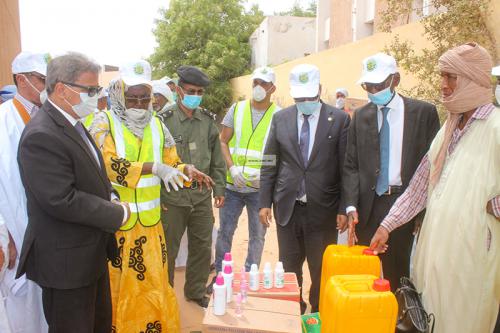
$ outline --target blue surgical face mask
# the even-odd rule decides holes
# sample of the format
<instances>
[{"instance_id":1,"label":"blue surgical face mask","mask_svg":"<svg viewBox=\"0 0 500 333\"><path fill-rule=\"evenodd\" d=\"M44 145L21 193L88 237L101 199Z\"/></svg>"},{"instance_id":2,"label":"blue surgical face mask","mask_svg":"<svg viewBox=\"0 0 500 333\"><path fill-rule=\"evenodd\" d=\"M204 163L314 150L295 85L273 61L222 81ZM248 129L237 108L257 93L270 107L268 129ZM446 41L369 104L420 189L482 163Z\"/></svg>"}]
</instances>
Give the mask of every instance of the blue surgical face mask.
<instances>
[{"instance_id":1,"label":"blue surgical face mask","mask_svg":"<svg viewBox=\"0 0 500 333\"><path fill-rule=\"evenodd\" d=\"M182 103L186 108L193 110L197 108L201 103L202 100L202 96L196 95L189 95L185 94Z\"/></svg>"},{"instance_id":2,"label":"blue surgical face mask","mask_svg":"<svg viewBox=\"0 0 500 333\"><path fill-rule=\"evenodd\" d=\"M368 92L368 97L372 103L376 104L374 105L384 106L388 104L394 96L395 92L391 92L391 88L393 79L394 77L391 80L391 82L388 87L374 94Z\"/></svg>"},{"instance_id":3,"label":"blue surgical face mask","mask_svg":"<svg viewBox=\"0 0 500 333\"><path fill-rule=\"evenodd\" d=\"M298 111L305 115L310 115L320 108L320 102L318 101L306 101L304 102L297 102L296 104Z\"/></svg>"}]
</instances>

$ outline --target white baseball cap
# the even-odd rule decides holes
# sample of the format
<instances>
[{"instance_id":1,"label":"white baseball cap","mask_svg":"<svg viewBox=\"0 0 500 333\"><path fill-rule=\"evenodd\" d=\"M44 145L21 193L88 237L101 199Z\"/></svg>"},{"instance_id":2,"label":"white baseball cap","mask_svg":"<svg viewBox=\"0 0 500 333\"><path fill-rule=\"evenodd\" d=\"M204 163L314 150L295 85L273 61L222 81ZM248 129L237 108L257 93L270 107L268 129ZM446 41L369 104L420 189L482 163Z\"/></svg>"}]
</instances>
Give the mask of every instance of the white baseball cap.
<instances>
[{"instance_id":1,"label":"white baseball cap","mask_svg":"<svg viewBox=\"0 0 500 333\"><path fill-rule=\"evenodd\" d=\"M319 92L320 80L320 73L319 68L315 66L310 64L302 64L297 66L292 69L289 76L290 86L290 95L294 98L309 98L317 96Z\"/></svg>"},{"instance_id":2,"label":"white baseball cap","mask_svg":"<svg viewBox=\"0 0 500 333\"><path fill-rule=\"evenodd\" d=\"M500 66L495 66L497 67L493 67L492 70L491 74L494 76L500 76Z\"/></svg>"},{"instance_id":3,"label":"white baseball cap","mask_svg":"<svg viewBox=\"0 0 500 333\"><path fill-rule=\"evenodd\" d=\"M152 81L153 94L157 94L156 93L163 95L169 102L173 102L173 94L169 87L166 84L172 80L168 81L163 78L164 79L156 80Z\"/></svg>"},{"instance_id":4,"label":"white baseball cap","mask_svg":"<svg viewBox=\"0 0 500 333\"><path fill-rule=\"evenodd\" d=\"M34 53L26 51L23 51L16 56L12 63L12 74L36 72L42 75L46 76L47 72L47 65L51 59L50 54L46 53Z\"/></svg>"},{"instance_id":5,"label":"white baseball cap","mask_svg":"<svg viewBox=\"0 0 500 333\"><path fill-rule=\"evenodd\" d=\"M270 82L274 84L276 80L275 74L273 69L269 67L265 66L264 67L260 67L255 69L252 75L252 80L259 79L260 79L266 82Z\"/></svg>"},{"instance_id":6,"label":"white baseball cap","mask_svg":"<svg viewBox=\"0 0 500 333\"><path fill-rule=\"evenodd\" d=\"M362 75L357 84L366 83L380 83L384 81L389 75L397 73L398 71L397 65L395 59L391 56L384 53L378 53L368 57L363 60L363 64Z\"/></svg>"},{"instance_id":7,"label":"white baseball cap","mask_svg":"<svg viewBox=\"0 0 500 333\"><path fill-rule=\"evenodd\" d=\"M147 61L143 60L136 60L138 61L129 62L119 67L120 76L124 83L128 86L132 86L139 85L143 84L151 86L151 66Z\"/></svg>"}]
</instances>

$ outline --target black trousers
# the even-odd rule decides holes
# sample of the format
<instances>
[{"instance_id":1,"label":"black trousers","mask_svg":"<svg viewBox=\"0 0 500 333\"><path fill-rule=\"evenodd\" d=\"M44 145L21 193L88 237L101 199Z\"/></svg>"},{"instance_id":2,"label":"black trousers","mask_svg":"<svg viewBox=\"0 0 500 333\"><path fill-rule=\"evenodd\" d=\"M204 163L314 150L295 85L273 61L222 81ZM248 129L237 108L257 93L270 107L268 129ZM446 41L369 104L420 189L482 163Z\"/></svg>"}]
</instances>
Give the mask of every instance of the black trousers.
<instances>
[{"instance_id":1,"label":"black trousers","mask_svg":"<svg viewBox=\"0 0 500 333\"><path fill-rule=\"evenodd\" d=\"M394 292L400 285L400 278L404 276L409 277L410 263L410 256L414 238L413 233L415 220L397 229L390 233L388 244L388 251L380 256L382 263L384 278L390 280L391 288ZM369 246L372 238L380 224L386 216L399 195L398 194L380 196L376 195L372 207L371 213L365 226L356 228L356 233L358 237L358 244Z\"/></svg>"},{"instance_id":2,"label":"black trousers","mask_svg":"<svg viewBox=\"0 0 500 333\"><path fill-rule=\"evenodd\" d=\"M103 275L94 283L88 286L76 289L64 289L42 288L42 293L43 309L49 328L49 333L110 333L112 328L112 313L110 289L109 274L107 268Z\"/></svg>"},{"instance_id":3,"label":"black trousers","mask_svg":"<svg viewBox=\"0 0 500 333\"><path fill-rule=\"evenodd\" d=\"M290 220L288 224L284 226L277 225L277 234L279 250L279 258L287 272L294 272L297 276L301 292L301 310L303 314L307 306L302 297L302 291L303 275L302 268L305 260L307 259L311 280L311 286L309 296L309 301L313 312L319 312L319 296L321 279L322 261L323 254L327 246L335 242L337 234L334 223L331 230L311 230L307 212L307 207L296 204Z\"/></svg>"}]
</instances>

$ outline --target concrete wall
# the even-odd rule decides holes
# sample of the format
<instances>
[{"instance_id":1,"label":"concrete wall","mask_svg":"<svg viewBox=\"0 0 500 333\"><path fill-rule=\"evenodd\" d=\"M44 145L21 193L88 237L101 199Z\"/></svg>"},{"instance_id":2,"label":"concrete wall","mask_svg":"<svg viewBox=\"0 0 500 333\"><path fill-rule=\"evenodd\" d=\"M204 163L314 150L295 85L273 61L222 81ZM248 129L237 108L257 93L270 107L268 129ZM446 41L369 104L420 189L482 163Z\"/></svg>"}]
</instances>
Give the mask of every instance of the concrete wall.
<instances>
[{"instance_id":1,"label":"concrete wall","mask_svg":"<svg viewBox=\"0 0 500 333\"><path fill-rule=\"evenodd\" d=\"M282 63L288 61L302 57L306 54L310 54L315 52L316 18L309 18L286 16L270 16L265 19L252 35L250 39L252 50L252 64L254 68L267 65L277 65Z\"/></svg>"},{"instance_id":2,"label":"concrete wall","mask_svg":"<svg viewBox=\"0 0 500 333\"><path fill-rule=\"evenodd\" d=\"M315 51L319 52L329 48L331 36L331 0L317 0L316 25L316 47Z\"/></svg>"},{"instance_id":3,"label":"concrete wall","mask_svg":"<svg viewBox=\"0 0 500 333\"><path fill-rule=\"evenodd\" d=\"M272 99L282 106L292 105L293 101L289 94L288 74L293 67L302 63L309 63L318 66L321 72L322 94L323 100L333 103L335 91L338 87L346 87L353 99L366 99L366 92L356 83L361 73L361 62L366 57L381 51L396 33L403 39L411 39L415 44L417 49L430 46L429 42L423 37L423 28L418 22L396 28L392 34L384 33L377 33L371 36L355 42L332 49L327 50L305 57L279 65L274 67L277 77L277 89ZM234 99L249 98L251 94L251 85L250 76L248 75L231 80ZM401 85L405 88L411 88L417 84L415 78L409 73L401 72L402 80Z\"/></svg>"},{"instance_id":4,"label":"concrete wall","mask_svg":"<svg viewBox=\"0 0 500 333\"><path fill-rule=\"evenodd\" d=\"M11 63L14 58L21 50L20 24L19 17L19 7L18 0L1 0L0 3L0 87L7 84L13 84L11 70Z\"/></svg>"}]
</instances>

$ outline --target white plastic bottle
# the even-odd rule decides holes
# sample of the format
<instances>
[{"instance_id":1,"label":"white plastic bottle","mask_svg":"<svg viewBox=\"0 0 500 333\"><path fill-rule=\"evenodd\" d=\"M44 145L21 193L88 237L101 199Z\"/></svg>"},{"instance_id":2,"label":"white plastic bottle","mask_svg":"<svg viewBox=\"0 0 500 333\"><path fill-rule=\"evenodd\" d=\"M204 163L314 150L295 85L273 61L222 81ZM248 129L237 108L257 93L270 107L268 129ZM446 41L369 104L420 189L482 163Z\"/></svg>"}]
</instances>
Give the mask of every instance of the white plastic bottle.
<instances>
[{"instance_id":1,"label":"white plastic bottle","mask_svg":"<svg viewBox=\"0 0 500 333\"><path fill-rule=\"evenodd\" d=\"M234 262L233 262L231 253L229 253L229 252L224 254L224 258L222 261L221 271L224 272L225 267L230 265L234 272L234 265L233 267Z\"/></svg>"},{"instance_id":2,"label":"white plastic bottle","mask_svg":"<svg viewBox=\"0 0 500 333\"><path fill-rule=\"evenodd\" d=\"M283 263L281 262L277 262L275 267L274 276L274 284L275 288L284 288L284 274Z\"/></svg>"},{"instance_id":3,"label":"white plastic bottle","mask_svg":"<svg viewBox=\"0 0 500 333\"><path fill-rule=\"evenodd\" d=\"M213 286L214 304L214 310L213 311L214 315L223 315L226 313L227 293L227 289L225 284L224 279L221 273L219 273Z\"/></svg>"},{"instance_id":4,"label":"white plastic bottle","mask_svg":"<svg viewBox=\"0 0 500 333\"><path fill-rule=\"evenodd\" d=\"M256 264L252 264L251 267L251 269L249 273L249 289L253 291L257 291L259 290L259 286L260 280L258 267Z\"/></svg>"},{"instance_id":5,"label":"white plastic bottle","mask_svg":"<svg viewBox=\"0 0 500 333\"><path fill-rule=\"evenodd\" d=\"M247 281L245 268L244 267L241 269L240 286L240 291L242 303L246 303L247 302L248 292L248 281Z\"/></svg>"},{"instance_id":6,"label":"white plastic bottle","mask_svg":"<svg viewBox=\"0 0 500 333\"><path fill-rule=\"evenodd\" d=\"M234 275L231 266L226 266L222 275L224 279L224 282L226 286L226 293L227 293L226 297L227 303L231 303L233 296L233 283Z\"/></svg>"},{"instance_id":7,"label":"white plastic bottle","mask_svg":"<svg viewBox=\"0 0 500 333\"><path fill-rule=\"evenodd\" d=\"M272 265L268 262L266 262L264 267L263 274L263 285L264 289L271 289L273 286L273 274L271 266Z\"/></svg>"}]
</instances>

